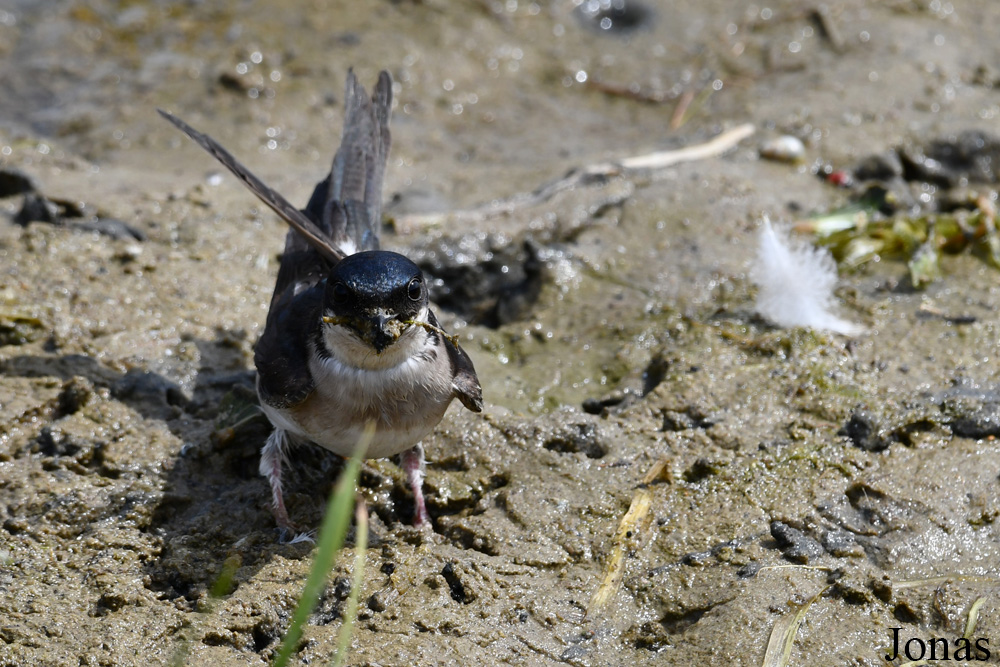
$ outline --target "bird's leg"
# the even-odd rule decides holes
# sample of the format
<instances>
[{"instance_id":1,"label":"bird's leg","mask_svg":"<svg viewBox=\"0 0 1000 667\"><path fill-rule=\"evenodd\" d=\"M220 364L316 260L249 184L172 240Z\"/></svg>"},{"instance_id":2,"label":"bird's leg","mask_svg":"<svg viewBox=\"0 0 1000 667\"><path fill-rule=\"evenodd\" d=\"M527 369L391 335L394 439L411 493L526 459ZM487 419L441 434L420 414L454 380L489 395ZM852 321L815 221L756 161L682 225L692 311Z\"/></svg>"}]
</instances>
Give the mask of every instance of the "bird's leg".
<instances>
[{"instance_id":1,"label":"bird's leg","mask_svg":"<svg viewBox=\"0 0 1000 667\"><path fill-rule=\"evenodd\" d=\"M415 527L431 526L423 495L423 484L425 473L424 451L420 443L402 453L400 463L413 494L415 507L413 523Z\"/></svg>"},{"instance_id":2,"label":"bird's leg","mask_svg":"<svg viewBox=\"0 0 1000 667\"><path fill-rule=\"evenodd\" d=\"M269 437L261 452L261 458L259 470L260 474L268 479L272 494L272 511L280 532L280 538L283 542L288 536L294 535L295 529L289 518L283 499L281 476L283 464L286 458L287 434L283 429L276 428Z\"/></svg>"}]
</instances>

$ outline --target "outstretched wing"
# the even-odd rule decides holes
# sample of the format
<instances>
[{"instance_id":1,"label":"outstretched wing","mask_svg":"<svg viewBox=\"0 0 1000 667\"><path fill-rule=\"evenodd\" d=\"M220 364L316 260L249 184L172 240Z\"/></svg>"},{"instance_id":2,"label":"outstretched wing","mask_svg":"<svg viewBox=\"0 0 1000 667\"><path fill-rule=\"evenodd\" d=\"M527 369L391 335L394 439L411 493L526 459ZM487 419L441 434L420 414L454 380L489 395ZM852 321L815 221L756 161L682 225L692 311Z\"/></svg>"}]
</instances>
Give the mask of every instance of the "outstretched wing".
<instances>
[{"instance_id":1,"label":"outstretched wing","mask_svg":"<svg viewBox=\"0 0 1000 667\"><path fill-rule=\"evenodd\" d=\"M378 249L381 218L383 177L391 141L389 126L392 101L392 81L388 72L382 71L370 98L353 73L349 70L345 87L345 114L341 142L333 161L329 175L317 186L304 211L328 237L332 244L348 254L359 251Z\"/></svg>"},{"instance_id":2,"label":"outstretched wing","mask_svg":"<svg viewBox=\"0 0 1000 667\"><path fill-rule=\"evenodd\" d=\"M266 185L239 162L225 149L212 138L194 129L183 121L162 109L157 109L160 114L197 143L213 156L239 179L262 201L297 231L325 258L333 264L345 256L343 252L330 243L316 225L278 193Z\"/></svg>"}]
</instances>

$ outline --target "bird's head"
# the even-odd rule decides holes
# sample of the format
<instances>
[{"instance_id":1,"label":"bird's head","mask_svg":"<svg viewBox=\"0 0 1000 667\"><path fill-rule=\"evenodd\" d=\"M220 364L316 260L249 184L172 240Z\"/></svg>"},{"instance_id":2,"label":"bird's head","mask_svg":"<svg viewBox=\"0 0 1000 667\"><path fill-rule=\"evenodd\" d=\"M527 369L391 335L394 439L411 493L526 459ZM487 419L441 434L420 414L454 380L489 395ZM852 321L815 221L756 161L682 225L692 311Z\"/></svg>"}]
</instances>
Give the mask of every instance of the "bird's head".
<instances>
[{"instance_id":1,"label":"bird's head","mask_svg":"<svg viewBox=\"0 0 1000 667\"><path fill-rule=\"evenodd\" d=\"M360 252L348 256L332 267L326 282L323 306L324 329L331 334L334 327L342 327L377 355L382 355L413 323L427 320L428 292L422 272L418 266L404 256L394 252L377 250Z\"/></svg>"}]
</instances>

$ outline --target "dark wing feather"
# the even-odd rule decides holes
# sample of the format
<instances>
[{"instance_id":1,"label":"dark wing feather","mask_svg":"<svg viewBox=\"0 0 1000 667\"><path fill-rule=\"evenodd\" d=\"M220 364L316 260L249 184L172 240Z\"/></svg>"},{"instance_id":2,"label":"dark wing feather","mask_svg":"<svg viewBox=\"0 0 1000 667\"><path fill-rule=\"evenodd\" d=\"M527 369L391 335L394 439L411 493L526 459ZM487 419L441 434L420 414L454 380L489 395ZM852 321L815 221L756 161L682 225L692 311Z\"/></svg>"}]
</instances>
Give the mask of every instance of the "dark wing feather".
<instances>
[{"instance_id":1,"label":"dark wing feather","mask_svg":"<svg viewBox=\"0 0 1000 667\"><path fill-rule=\"evenodd\" d=\"M195 141L235 175L261 200L305 238L328 262L335 263L344 257L344 253L329 242L320 229L301 212L292 205L282 196L267 186L242 165L225 149L209 136L195 130L180 119L165 111L158 110L160 114Z\"/></svg>"},{"instance_id":2,"label":"dark wing feather","mask_svg":"<svg viewBox=\"0 0 1000 667\"><path fill-rule=\"evenodd\" d=\"M322 256L299 234L293 229L289 229L281 258L267 318L268 324L276 317L281 306L286 299L303 289L315 286L325 280L332 265Z\"/></svg>"},{"instance_id":3,"label":"dark wing feather","mask_svg":"<svg viewBox=\"0 0 1000 667\"><path fill-rule=\"evenodd\" d=\"M345 115L341 143L335 156L328 179L319 185L306 211L312 210L321 188L325 191L326 197L319 226L329 230L332 242L342 248L350 246L357 250L377 249L379 245L379 227L381 223L382 188L384 172L391 139L389 128L392 99L391 78L387 72L382 71L370 100L353 73L349 71L345 88Z\"/></svg>"},{"instance_id":4,"label":"dark wing feather","mask_svg":"<svg viewBox=\"0 0 1000 667\"><path fill-rule=\"evenodd\" d=\"M391 146L391 134L389 128L392 103L392 81L388 72L382 71L379 75L378 81L373 91L372 98L377 124L375 136L375 149L372 157L368 164L364 201L368 210L368 217L376 227L381 224L382 191L385 166Z\"/></svg>"},{"instance_id":5,"label":"dark wing feather","mask_svg":"<svg viewBox=\"0 0 1000 667\"><path fill-rule=\"evenodd\" d=\"M258 393L262 401L277 408L285 408L296 405L307 398L314 388L315 384L309 369L311 331L319 327L319 320L322 306L323 286L317 285L296 294L290 289L275 297L277 303L273 303L267 324L255 347L254 359L258 374Z\"/></svg>"}]
</instances>

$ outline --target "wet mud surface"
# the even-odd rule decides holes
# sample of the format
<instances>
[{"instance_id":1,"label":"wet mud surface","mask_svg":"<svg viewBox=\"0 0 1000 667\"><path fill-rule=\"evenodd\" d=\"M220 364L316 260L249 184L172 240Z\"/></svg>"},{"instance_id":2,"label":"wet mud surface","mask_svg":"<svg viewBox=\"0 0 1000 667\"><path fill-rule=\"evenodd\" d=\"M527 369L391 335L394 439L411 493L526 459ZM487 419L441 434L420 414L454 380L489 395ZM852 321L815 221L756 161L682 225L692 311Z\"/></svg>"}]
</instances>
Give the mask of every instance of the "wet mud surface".
<instances>
[{"instance_id":1,"label":"wet mud surface","mask_svg":"<svg viewBox=\"0 0 1000 667\"><path fill-rule=\"evenodd\" d=\"M905 262L887 257L841 273L842 314L867 327L857 338L772 327L755 315L750 270L760 218L783 222L845 205L871 180L905 197L891 214L950 210L949 200L996 199L998 8L993 2L841 2L805 10L800 3L642 3L575 10L572 3L384 2L331 9L309 2L241 3L228 9L160 2L66 2L18 2L0 11L0 56L5 60L0 119L0 665L48 665L269 664L311 565L311 544L279 544L257 455L270 426L253 412L252 349L264 319L285 230L277 220L154 112L162 106L212 135L291 201L302 203L327 170L339 136L343 76L350 65L367 85L386 67L397 82L384 244L411 255L431 277L440 317L476 362L488 408L478 416L454 407L425 443L431 534L410 528L411 498L393 461L368 461L359 485L372 513L372 541L349 665L760 665L779 631L797 621L787 664L883 665L896 627L902 638L988 639L989 662L1000 662L1000 366L996 360L1000 272L972 250L943 257L940 277L921 292L911 289ZM757 132L722 156L587 182L545 197L530 197L574 168L702 142L747 121ZM342 461L316 448L297 449L285 493L293 521L316 527ZM327 663L335 650L354 554L343 553L293 664ZM792 163L760 158L760 145L783 134L803 140L805 157ZM217 601L208 595L227 562L239 563L230 589ZM824 174L855 173L854 186L840 189Z\"/></svg>"}]
</instances>

